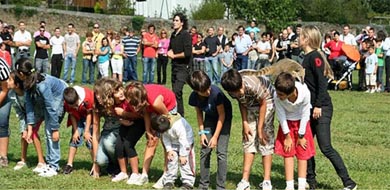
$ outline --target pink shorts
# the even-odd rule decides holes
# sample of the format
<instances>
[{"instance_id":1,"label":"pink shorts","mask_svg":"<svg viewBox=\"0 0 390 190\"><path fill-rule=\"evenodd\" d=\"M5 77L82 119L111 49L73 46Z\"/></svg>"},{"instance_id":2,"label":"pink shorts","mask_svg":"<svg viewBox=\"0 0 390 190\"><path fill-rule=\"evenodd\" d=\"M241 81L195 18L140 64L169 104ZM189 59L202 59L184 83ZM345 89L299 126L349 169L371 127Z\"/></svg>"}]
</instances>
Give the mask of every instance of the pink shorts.
<instances>
[{"instance_id":1,"label":"pink shorts","mask_svg":"<svg viewBox=\"0 0 390 190\"><path fill-rule=\"evenodd\" d=\"M280 125L279 126L277 137L275 144L275 153L281 156L286 157L292 157L296 156L298 160L307 160L314 156L315 154L315 149L313 137L311 130L310 123L310 121L307 122L306 127L306 132L304 136L304 137L307 141L307 146L305 151L301 146L297 146L298 138L298 131L300 123L300 121L292 121L288 120L287 122L292 140L292 146L290 151L285 153L284 149L284 145L285 135L284 135Z\"/></svg>"},{"instance_id":2,"label":"pink shorts","mask_svg":"<svg viewBox=\"0 0 390 190\"><path fill-rule=\"evenodd\" d=\"M34 125L36 126L32 128L32 137L30 138L34 139L39 138L39 136L38 132L43 121L44 120L40 120Z\"/></svg>"}]
</instances>

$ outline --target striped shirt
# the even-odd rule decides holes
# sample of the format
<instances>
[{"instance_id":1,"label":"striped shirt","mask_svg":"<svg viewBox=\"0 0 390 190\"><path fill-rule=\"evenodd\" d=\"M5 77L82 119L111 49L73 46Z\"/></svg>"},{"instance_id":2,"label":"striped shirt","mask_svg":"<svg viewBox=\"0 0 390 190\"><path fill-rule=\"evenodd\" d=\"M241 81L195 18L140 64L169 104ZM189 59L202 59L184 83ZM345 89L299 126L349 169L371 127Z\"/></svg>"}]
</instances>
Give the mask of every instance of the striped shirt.
<instances>
[{"instance_id":1,"label":"striped shirt","mask_svg":"<svg viewBox=\"0 0 390 190\"><path fill-rule=\"evenodd\" d=\"M125 53L129 56L133 56L137 55L137 50L140 43L140 39L137 37L135 36L131 37L127 36L122 39L122 42L124 46L124 53Z\"/></svg>"},{"instance_id":2,"label":"striped shirt","mask_svg":"<svg viewBox=\"0 0 390 190\"><path fill-rule=\"evenodd\" d=\"M3 81L8 80L8 79L10 75L10 71L8 65L4 59L0 58L0 81Z\"/></svg>"},{"instance_id":3,"label":"striped shirt","mask_svg":"<svg viewBox=\"0 0 390 190\"><path fill-rule=\"evenodd\" d=\"M245 92L244 97L238 99L239 102L243 105L248 108L258 107L260 106L260 102L265 99L267 102L267 104L273 104L273 98L275 91L275 90L271 82L271 81L266 78L261 76L259 77L255 76L243 75L242 77L243 83L245 87Z\"/></svg>"}]
</instances>

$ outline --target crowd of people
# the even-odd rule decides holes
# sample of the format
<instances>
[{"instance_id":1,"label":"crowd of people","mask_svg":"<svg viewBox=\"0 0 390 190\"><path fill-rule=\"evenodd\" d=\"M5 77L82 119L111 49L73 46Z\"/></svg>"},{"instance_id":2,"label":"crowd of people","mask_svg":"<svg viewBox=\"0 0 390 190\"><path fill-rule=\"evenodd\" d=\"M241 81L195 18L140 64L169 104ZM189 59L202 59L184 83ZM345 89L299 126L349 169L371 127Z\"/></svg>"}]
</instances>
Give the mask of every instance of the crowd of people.
<instances>
[{"instance_id":1,"label":"crowd of people","mask_svg":"<svg viewBox=\"0 0 390 190\"><path fill-rule=\"evenodd\" d=\"M195 108L200 140L200 172L199 189L208 189L210 185L210 155L215 148L217 158L216 189L225 189L227 174L228 147L232 122L232 104L217 83L233 98L237 100L242 118L244 157L242 167L242 178L237 185L238 190L250 189L249 177L256 152L262 156L263 168L263 181L260 185L262 189L269 190L273 188L271 181L272 157L275 152L285 158L286 190L294 189L294 155L298 161L298 189L317 188L315 168L315 137L321 151L332 163L346 190L357 189L357 184L350 177L342 159L331 143L330 127L333 111L332 101L328 93L328 75L333 69L335 78L339 77L337 70L351 60L341 48L345 43L359 50L362 56L359 62L359 90L374 92L390 91L390 40L383 31L376 31L368 26L356 37L351 34L349 25L344 25L342 35L334 29L323 35L316 26L289 26L276 35L270 32L261 32L254 19L248 27L238 26L237 31L230 38L226 36L223 27L210 27L204 35L193 25L188 31L188 21L185 15L179 13L174 16L171 36L165 28L156 33L156 27L151 24L137 36L134 30L126 27L117 32L110 30L103 34L98 23L93 24L93 31L86 32L85 39L82 43L73 23L67 25L67 33L63 36L60 27L56 27L52 36L46 29L46 23L41 21L37 30L33 35L25 29L25 22L19 21L19 29L0 21L0 78L1 82L0 101L0 166L8 167L9 119L12 104L19 119L21 139L21 158L13 169L18 170L26 167L28 145L33 143L39 160L33 171L44 177L53 177L60 172L60 157L59 128L64 116L68 112L67 126L72 128L67 165L62 167L62 173L71 175L77 149L85 143L91 154L91 176L97 177L106 172L112 175L112 182L125 181L129 184L141 186L149 182L148 172L160 139L164 149L163 174L152 187L159 189L173 189L180 168L182 189L193 189L196 175L194 151L194 130L185 118L183 95L183 88L186 83L192 88L188 104ZM244 69L258 70L283 59L300 63L305 69L304 83L297 82L290 72L282 72L273 82L265 76L245 75L239 72ZM144 134L147 138L144 158L140 172L138 155L135 146ZM75 84L77 58L80 50L82 54L82 67L81 86ZM47 155L44 156L38 131L43 121ZM142 81L137 75L137 57L140 53L142 57ZM167 66L170 59L172 88L167 88ZM275 138L274 119L275 111L280 124ZM35 52L30 55L30 48L35 43ZM157 61L157 82L154 76ZM103 117L104 123L101 130L100 121ZM94 85L90 90L85 84ZM384 70L386 81L382 80ZM132 172L127 171L129 165Z\"/></svg>"}]
</instances>

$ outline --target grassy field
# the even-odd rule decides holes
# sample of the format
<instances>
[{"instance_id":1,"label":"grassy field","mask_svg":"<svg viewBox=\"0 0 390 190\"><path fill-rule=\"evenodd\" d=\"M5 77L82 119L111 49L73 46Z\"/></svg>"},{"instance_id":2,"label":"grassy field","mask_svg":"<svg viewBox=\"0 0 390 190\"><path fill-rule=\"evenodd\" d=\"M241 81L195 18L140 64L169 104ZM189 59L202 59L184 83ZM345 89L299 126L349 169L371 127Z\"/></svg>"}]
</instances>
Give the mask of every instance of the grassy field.
<instances>
[{"instance_id":1,"label":"grassy field","mask_svg":"<svg viewBox=\"0 0 390 190\"><path fill-rule=\"evenodd\" d=\"M357 183L360 189L389 189L390 169L390 148L387 131L390 120L388 116L388 105L390 105L390 98L388 93L374 94L352 91L330 91L334 106L334 112L332 124L332 135L333 145L343 158L351 176ZM102 176L98 179L94 179L88 175L91 165L90 155L85 147L80 148L76 156L74 164L75 171L70 175L60 175L50 178L39 177L31 171L37 163L37 159L35 151L31 145L28 151L28 167L16 172L12 169L20 158L20 138L18 132L18 122L13 110L10 120L11 135L9 147L9 157L10 163L8 168L0 168L0 189L148 189L155 183L162 173L163 157L161 145L158 149L152 164L149 176L150 180L148 184L142 187L130 186L124 182L112 183L109 176ZM242 159L241 132L241 122L239 110L236 101L232 101L233 105L233 123L228 154L228 165L227 188L234 189L241 178ZM343 189L342 184L331 164L320 152L317 147L317 178L320 189ZM272 182L275 189L285 189L283 158L275 155L273 160L272 175ZM61 140L61 167L67 163L68 145L71 134L71 129L65 127L64 121L60 130ZM195 133L197 133L197 124L194 109L188 105L188 98L191 91L189 87L185 85L184 96L186 118L193 127ZM262 180L262 171L261 158L257 157L252 169L250 179L253 190ZM216 158L213 154L212 161L211 189L215 187ZM146 141L144 138L136 145L141 161ZM77 64L77 77L76 84L81 83L81 63L80 58ZM199 165L199 139L195 138L197 161ZM141 72L142 66L139 59L138 66L138 76L142 77ZM197 164L197 177L199 177L199 166ZM44 135L41 129L40 133L43 140Z\"/></svg>"}]
</instances>

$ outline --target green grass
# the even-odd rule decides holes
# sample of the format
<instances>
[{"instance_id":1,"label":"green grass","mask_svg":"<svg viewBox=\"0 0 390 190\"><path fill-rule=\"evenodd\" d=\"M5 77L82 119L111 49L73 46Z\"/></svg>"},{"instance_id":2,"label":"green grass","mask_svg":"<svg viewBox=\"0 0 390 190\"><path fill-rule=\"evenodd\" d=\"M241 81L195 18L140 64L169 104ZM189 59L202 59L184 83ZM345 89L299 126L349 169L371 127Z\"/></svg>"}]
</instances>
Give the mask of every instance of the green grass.
<instances>
[{"instance_id":1,"label":"green grass","mask_svg":"<svg viewBox=\"0 0 390 190\"><path fill-rule=\"evenodd\" d=\"M334 106L334 113L332 123L332 137L333 145L342 156L352 178L357 182L360 189L389 189L390 169L390 148L387 131L390 120L388 116L388 106L390 102L389 94L385 93L377 94L371 94L353 91L330 91ZM74 164L75 171L70 175L60 175L50 178L42 178L31 172L37 163L37 159L35 151L31 145L28 151L28 167L15 172L13 168L20 157L20 138L18 132L18 123L13 110L10 121L11 134L9 148L9 157L10 163L8 168L0 168L0 179L1 189L129 189L143 189L150 188L162 173L163 157L161 145L159 146L149 174L150 183L142 187L130 186L123 182L113 184L108 176L102 176L98 179L94 179L88 175L91 165L90 157L86 148L82 146L76 156ZM227 188L234 189L236 184L240 181L243 156L241 142L241 123L239 110L236 101L232 101L233 105L233 122L228 154L228 165ZM321 189L342 189L342 184L331 164L321 153L317 146L317 179ZM272 175L272 181L274 188L281 189L285 188L283 159L275 155L273 160ZM67 162L68 144L70 137L71 129L65 127L64 121L60 130L61 140L61 158L60 167L64 166ZM194 109L188 105L188 98L191 91L187 84L184 89L184 98L186 118L193 127L195 135L197 132L197 124ZM250 177L251 184L253 189L262 181L262 171L261 158L257 156ZM213 190L215 187L216 158L214 153L212 158L211 181ZM137 150L140 156L140 166L142 166L143 151L146 141L143 137L137 145ZM199 138L195 138L197 162L197 181L195 185L198 186L199 170ZM81 62L80 57L77 66L76 84L81 82ZM138 64L138 75L142 78L141 71L142 65L139 59ZM40 134L43 140L44 135L41 129ZM167 78L169 79L170 67Z\"/></svg>"}]
</instances>

